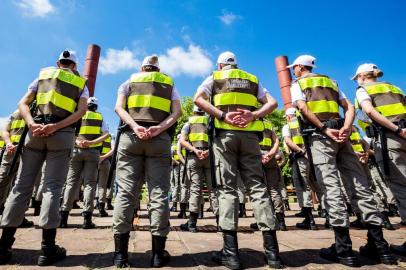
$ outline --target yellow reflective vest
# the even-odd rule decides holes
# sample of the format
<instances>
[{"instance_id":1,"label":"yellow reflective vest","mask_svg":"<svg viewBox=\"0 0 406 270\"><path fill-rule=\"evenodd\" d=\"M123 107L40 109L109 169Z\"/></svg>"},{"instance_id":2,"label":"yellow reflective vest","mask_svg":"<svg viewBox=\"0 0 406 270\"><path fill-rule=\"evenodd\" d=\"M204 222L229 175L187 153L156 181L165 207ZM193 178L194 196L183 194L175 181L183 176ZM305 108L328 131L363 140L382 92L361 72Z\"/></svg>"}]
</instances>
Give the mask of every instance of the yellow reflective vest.
<instances>
[{"instance_id":1,"label":"yellow reflective vest","mask_svg":"<svg viewBox=\"0 0 406 270\"><path fill-rule=\"evenodd\" d=\"M360 153L365 152L365 151L362 144L361 145L362 138L359 132L357 127L353 125L352 128L352 132L350 136L350 142L354 151Z\"/></svg>"},{"instance_id":2,"label":"yellow reflective vest","mask_svg":"<svg viewBox=\"0 0 406 270\"><path fill-rule=\"evenodd\" d=\"M190 131L188 137L189 142L195 147L200 148L208 148L208 131L207 133L208 126L208 122L209 120L207 116L191 116L188 121L190 126Z\"/></svg>"},{"instance_id":3,"label":"yellow reflective vest","mask_svg":"<svg viewBox=\"0 0 406 270\"><path fill-rule=\"evenodd\" d=\"M90 111L88 110L82 118L81 122L81 126L79 132L78 138L84 140L92 140L96 139L101 136L102 132L102 128L103 118L101 114L97 112ZM102 142L94 144L92 146L91 144L90 148L93 148L102 146Z\"/></svg>"},{"instance_id":4,"label":"yellow reflective vest","mask_svg":"<svg viewBox=\"0 0 406 270\"><path fill-rule=\"evenodd\" d=\"M11 115L10 120L11 120L9 126L10 139L13 144L18 144L20 140L22 134L24 130L25 125L25 121L24 120L19 112L20 111L16 111Z\"/></svg>"},{"instance_id":5,"label":"yellow reflective vest","mask_svg":"<svg viewBox=\"0 0 406 270\"><path fill-rule=\"evenodd\" d=\"M111 149L111 135L109 135L103 142L102 144L101 153L103 155L107 154Z\"/></svg>"},{"instance_id":6,"label":"yellow reflective vest","mask_svg":"<svg viewBox=\"0 0 406 270\"><path fill-rule=\"evenodd\" d=\"M272 139L273 129L272 123L269 121L265 120L263 121L264 125L263 138L261 142L260 141L260 146L261 150L268 151L272 148L273 143Z\"/></svg>"}]
</instances>

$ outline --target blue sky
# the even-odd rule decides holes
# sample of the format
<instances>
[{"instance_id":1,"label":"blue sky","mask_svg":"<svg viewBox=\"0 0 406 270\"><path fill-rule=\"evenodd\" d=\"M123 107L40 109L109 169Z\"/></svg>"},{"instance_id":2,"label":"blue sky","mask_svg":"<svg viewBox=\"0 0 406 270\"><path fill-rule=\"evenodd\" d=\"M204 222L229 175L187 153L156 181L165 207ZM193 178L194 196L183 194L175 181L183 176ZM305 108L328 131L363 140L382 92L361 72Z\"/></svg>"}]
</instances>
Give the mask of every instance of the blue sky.
<instances>
[{"instance_id":1,"label":"blue sky","mask_svg":"<svg viewBox=\"0 0 406 270\"><path fill-rule=\"evenodd\" d=\"M113 130L118 120L113 110L118 86L136 70L145 55L155 53L161 56L162 71L174 75L175 83L182 96L192 96L200 82L215 68L214 64L218 54L226 49L236 53L241 68L257 75L262 83L282 105L274 63L275 56L287 55L292 62L299 54L313 54L317 59L317 72L328 75L337 80L343 91L353 100L355 84L349 80L358 65L365 62L374 62L385 72L384 79L406 89L405 51L406 47L405 22L406 2L401 0L385 1L247 1L156 1L50 0L3 0L0 6L0 34L3 38L0 43L0 92L1 96L0 117L5 117L14 110L18 101L27 89L27 85L36 77L40 68L53 65L61 50L70 48L76 51L80 62L78 70L82 71L87 45L94 42L102 47L102 58L96 85L96 95L99 99L101 110Z\"/></svg>"}]
</instances>

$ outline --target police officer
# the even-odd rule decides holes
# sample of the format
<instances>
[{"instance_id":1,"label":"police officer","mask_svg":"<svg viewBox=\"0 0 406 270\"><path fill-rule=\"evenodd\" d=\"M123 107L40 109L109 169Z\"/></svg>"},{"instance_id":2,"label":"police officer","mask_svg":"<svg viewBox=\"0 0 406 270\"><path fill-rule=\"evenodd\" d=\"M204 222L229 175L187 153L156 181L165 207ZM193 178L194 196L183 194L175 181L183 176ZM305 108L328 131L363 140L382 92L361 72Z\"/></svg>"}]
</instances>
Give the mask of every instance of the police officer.
<instances>
[{"instance_id":1,"label":"police officer","mask_svg":"<svg viewBox=\"0 0 406 270\"><path fill-rule=\"evenodd\" d=\"M149 204L150 228L152 236L152 251L151 266L160 267L166 264L169 259L169 255L165 250L166 237L170 230L168 196L170 181L171 138L169 134L171 127L181 115L180 99L171 77L160 72L158 58L155 54L145 58L142 64L141 71L133 74L130 78L119 87L115 110L123 122L127 124L128 128L121 136L119 143L117 167L116 174L117 174L116 183L118 187L113 215L113 227L115 247L114 264L118 267L128 266L128 244L132 218L139 188L146 179L150 201Z\"/></svg>"},{"instance_id":2,"label":"police officer","mask_svg":"<svg viewBox=\"0 0 406 270\"><path fill-rule=\"evenodd\" d=\"M389 174L385 173L390 188L399 204L399 211L401 218L401 224L406 226L406 126L406 98L403 91L399 88L387 82L381 82L377 79L383 76L383 72L374 64L370 63L366 63L359 66L354 77L352 79L357 81L358 85L356 96L358 102L361 108L372 121L375 126L383 130L386 136L386 144L389 158L385 158L385 162L389 164ZM382 151L383 145L382 138L380 137L375 140L376 146L376 160L384 173L384 157ZM402 253L402 247L405 255L406 253L406 243L402 246L391 249L398 253Z\"/></svg>"},{"instance_id":3,"label":"police officer","mask_svg":"<svg viewBox=\"0 0 406 270\"><path fill-rule=\"evenodd\" d=\"M188 151L187 158L187 168L190 174L190 180L191 184L190 189L189 210L190 212L189 221L179 227L184 231L197 232L197 219L202 209L202 204L204 201L202 190L205 183L209 194L209 199L211 203L214 215L218 216L218 204L216 194L212 187L211 170L208 155L209 155L208 146L208 125L209 119L199 107L194 106L193 111L193 115L189 117L188 122L186 122L181 131L180 142L183 147Z\"/></svg>"},{"instance_id":4,"label":"police officer","mask_svg":"<svg viewBox=\"0 0 406 270\"><path fill-rule=\"evenodd\" d=\"M107 188L109 172L111 163L110 159L113 153L112 145L111 140L112 138L110 134L103 142L101 148L101 155L99 160L98 177L97 186L98 200L97 198L98 203L99 217L107 217L108 215L105 208L107 201ZM113 183L109 183L111 184L111 188L113 187Z\"/></svg>"},{"instance_id":5,"label":"police officer","mask_svg":"<svg viewBox=\"0 0 406 270\"><path fill-rule=\"evenodd\" d=\"M176 149L176 153L180 163L178 170L179 175L177 175L178 187L179 193L180 211L177 217L183 219L187 218L187 210L189 202L190 192L190 188L189 173L188 173L186 160L187 158L187 152L185 147L181 144L180 140L181 134L178 135L178 140Z\"/></svg>"},{"instance_id":6,"label":"police officer","mask_svg":"<svg viewBox=\"0 0 406 270\"><path fill-rule=\"evenodd\" d=\"M301 207L304 218L303 222L295 224L299 228L314 230L317 229L312 212L313 207L312 200L312 191L310 185L310 165L307 158L303 137L300 131L300 126L296 114L296 108L288 108L286 111L287 124L282 128L282 136L284 137L284 141L291 152L290 157L292 161L292 175L299 205Z\"/></svg>"},{"instance_id":7,"label":"police officer","mask_svg":"<svg viewBox=\"0 0 406 270\"><path fill-rule=\"evenodd\" d=\"M2 209L11 189L14 184L16 176L20 161L19 157L16 163L10 176L8 176L9 171L14 157L17 146L19 142L25 126L25 122L18 110L15 110L10 116L4 127L2 134L3 139L5 144L5 152L1 161L0 172L0 205ZM31 227L34 225L32 221L28 221L25 217L19 227Z\"/></svg>"},{"instance_id":8,"label":"police officer","mask_svg":"<svg viewBox=\"0 0 406 270\"><path fill-rule=\"evenodd\" d=\"M238 170L250 197L256 220L263 234L265 253L269 267L282 268L276 235L277 223L269 194L265 185L261 161L260 136L264 129L264 123L259 118L269 113L277 107L277 103L264 89L259 83L256 76L237 68L237 60L234 54L230 52L225 52L219 55L217 62L218 69L200 85L194 98L195 104L214 118L216 133L213 143L217 176L219 208L219 224L223 232L224 247L221 251L213 253L212 260L231 269L240 269L241 265L238 249L237 235L238 221L238 199L236 175ZM256 110L258 103L263 103L262 107Z\"/></svg>"},{"instance_id":9,"label":"police officer","mask_svg":"<svg viewBox=\"0 0 406 270\"><path fill-rule=\"evenodd\" d=\"M172 160L171 182L171 192L172 206L170 210L172 212L176 212L177 210L177 205L180 199L180 175L181 165L180 158L177 152L178 146L178 142L176 142L171 146ZM178 141L179 140L180 136L180 133L177 137ZM185 155L186 155L185 149L184 151Z\"/></svg>"},{"instance_id":10,"label":"police officer","mask_svg":"<svg viewBox=\"0 0 406 270\"><path fill-rule=\"evenodd\" d=\"M83 214L84 220L82 228L87 229L96 227L92 222L92 213L94 209L94 199L96 190L98 166L100 154L100 150L104 141L109 135L108 129L101 113L97 112L98 103L96 97L90 97L88 100L88 109L82 118L78 135L75 142L75 146L72 158L69 164L69 169L67 177L65 190L61 207L61 228L66 228L68 219L69 213L72 208L77 188L81 184L82 176L84 185L83 204Z\"/></svg>"},{"instance_id":11,"label":"police officer","mask_svg":"<svg viewBox=\"0 0 406 270\"><path fill-rule=\"evenodd\" d=\"M330 248L322 249L320 253L323 258L351 266L358 266L359 262L352 250L352 245L348 229L349 221L345 205L341 194L338 170L357 198L358 207L362 213L364 221L368 229L368 244L360 249L361 254L378 260L386 264L396 264L396 259L390 254L388 244L382 235L382 220L379 215L376 205L368 185L368 180L348 140L354 118L354 107L339 89L335 81L326 76L312 73L313 68L315 68L315 58L308 55L301 55L289 67L293 68L296 79L291 87L292 102L296 105L309 126L316 128L310 139L311 150L317 178L326 197L326 206L335 235L336 242ZM340 118L339 109L340 105L344 110L345 119Z\"/></svg>"},{"instance_id":12,"label":"police officer","mask_svg":"<svg viewBox=\"0 0 406 270\"><path fill-rule=\"evenodd\" d=\"M80 76L76 69L76 58L73 52L67 50L62 52L57 63L57 67L50 67L41 70L38 78L31 83L26 93L19 103L19 110L29 129L21 159L20 167L16 182L7 200L1 222L3 229L0 241L0 263L5 265L11 257L11 247L14 241L16 228L24 218L25 207L28 203L32 194L36 177L45 161L44 190L39 225L42 229L42 254L38 260L38 266L48 265L60 260L66 256L66 249L55 245L56 229L60 223L59 208L59 200L67 172L74 141L74 130L72 126L79 120L86 111L86 102L89 94L85 86L86 80ZM36 100L37 111L34 115L30 115L29 104Z\"/></svg>"}]
</instances>

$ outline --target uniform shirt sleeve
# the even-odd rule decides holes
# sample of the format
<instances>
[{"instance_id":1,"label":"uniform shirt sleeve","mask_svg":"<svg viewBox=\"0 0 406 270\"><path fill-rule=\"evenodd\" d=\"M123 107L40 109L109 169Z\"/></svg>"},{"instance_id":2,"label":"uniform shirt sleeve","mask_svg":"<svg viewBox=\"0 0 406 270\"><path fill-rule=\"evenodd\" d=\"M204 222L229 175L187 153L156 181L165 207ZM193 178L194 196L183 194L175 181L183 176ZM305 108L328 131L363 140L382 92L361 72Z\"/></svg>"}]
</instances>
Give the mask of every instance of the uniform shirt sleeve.
<instances>
[{"instance_id":1,"label":"uniform shirt sleeve","mask_svg":"<svg viewBox=\"0 0 406 270\"><path fill-rule=\"evenodd\" d=\"M79 96L79 98L84 98L88 99L90 95L87 86L85 86L83 90L83 92L82 90Z\"/></svg>"},{"instance_id":2,"label":"uniform shirt sleeve","mask_svg":"<svg viewBox=\"0 0 406 270\"><path fill-rule=\"evenodd\" d=\"M173 101L178 100L180 100L180 96L178 91L176 87L174 86L172 90L171 100Z\"/></svg>"},{"instance_id":3,"label":"uniform shirt sleeve","mask_svg":"<svg viewBox=\"0 0 406 270\"><path fill-rule=\"evenodd\" d=\"M268 90L265 88L260 84L259 83L258 88L257 99L261 99L267 95L268 94Z\"/></svg>"},{"instance_id":4,"label":"uniform shirt sleeve","mask_svg":"<svg viewBox=\"0 0 406 270\"><path fill-rule=\"evenodd\" d=\"M213 76L208 76L202 83L198 88L197 91L202 91L209 97L213 96L212 95L212 91L214 83Z\"/></svg>"},{"instance_id":5,"label":"uniform shirt sleeve","mask_svg":"<svg viewBox=\"0 0 406 270\"><path fill-rule=\"evenodd\" d=\"M365 89L366 88L360 87L356 92L356 97L358 101L358 102L360 105L363 101L367 101L365 100L371 101L371 98Z\"/></svg>"},{"instance_id":6,"label":"uniform shirt sleeve","mask_svg":"<svg viewBox=\"0 0 406 270\"><path fill-rule=\"evenodd\" d=\"M125 81L123 84L122 83L119 87L117 93L120 95L121 94L125 96L128 96L129 92L129 88L130 80Z\"/></svg>"},{"instance_id":7,"label":"uniform shirt sleeve","mask_svg":"<svg viewBox=\"0 0 406 270\"><path fill-rule=\"evenodd\" d=\"M106 131L108 132L109 130L107 123L103 120L102 123L102 133Z\"/></svg>"},{"instance_id":8,"label":"uniform shirt sleeve","mask_svg":"<svg viewBox=\"0 0 406 270\"><path fill-rule=\"evenodd\" d=\"M29 84L28 89L29 92L34 92L35 94L38 90L38 78L37 78Z\"/></svg>"},{"instance_id":9,"label":"uniform shirt sleeve","mask_svg":"<svg viewBox=\"0 0 406 270\"><path fill-rule=\"evenodd\" d=\"M282 131L282 136L285 137L291 137L291 134L289 126L287 124L283 126Z\"/></svg>"},{"instance_id":10,"label":"uniform shirt sleeve","mask_svg":"<svg viewBox=\"0 0 406 270\"><path fill-rule=\"evenodd\" d=\"M185 135L188 135L190 132L190 125L187 121L187 123L185 123L181 130L181 133Z\"/></svg>"},{"instance_id":11,"label":"uniform shirt sleeve","mask_svg":"<svg viewBox=\"0 0 406 270\"><path fill-rule=\"evenodd\" d=\"M290 89L291 92L292 102L295 106L297 102L297 101L301 100L306 101L306 98L298 82L293 82Z\"/></svg>"}]
</instances>

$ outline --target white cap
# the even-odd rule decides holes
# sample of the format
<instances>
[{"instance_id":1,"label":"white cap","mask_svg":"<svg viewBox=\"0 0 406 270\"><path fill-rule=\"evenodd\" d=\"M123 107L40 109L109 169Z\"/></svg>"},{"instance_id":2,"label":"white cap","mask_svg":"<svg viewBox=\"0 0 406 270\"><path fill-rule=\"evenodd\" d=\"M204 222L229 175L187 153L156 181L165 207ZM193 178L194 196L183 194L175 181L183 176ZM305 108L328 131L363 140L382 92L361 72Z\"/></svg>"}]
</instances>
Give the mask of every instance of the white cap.
<instances>
[{"instance_id":1,"label":"white cap","mask_svg":"<svg viewBox=\"0 0 406 270\"><path fill-rule=\"evenodd\" d=\"M302 55L298 57L297 57L292 64L287 66L287 68L291 68L298 65L308 66L313 68L317 67L315 65L316 58L310 55Z\"/></svg>"},{"instance_id":2,"label":"white cap","mask_svg":"<svg viewBox=\"0 0 406 270\"><path fill-rule=\"evenodd\" d=\"M194 104L193 111L193 112L202 113L203 111L201 108L195 105Z\"/></svg>"},{"instance_id":3,"label":"white cap","mask_svg":"<svg viewBox=\"0 0 406 270\"><path fill-rule=\"evenodd\" d=\"M98 99L95 97L89 97L87 101L87 104L91 104L98 105Z\"/></svg>"},{"instance_id":4,"label":"white cap","mask_svg":"<svg viewBox=\"0 0 406 270\"><path fill-rule=\"evenodd\" d=\"M227 51L220 54L217 60L217 64L224 64L233 65L237 65L237 59L234 53L230 52L231 51Z\"/></svg>"},{"instance_id":5,"label":"white cap","mask_svg":"<svg viewBox=\"0 0 406 270\"><path fill-rule=\"evenodd\" d=\"M157 68L159 68L159 64L158 57L157 55L151 55L146 57L145 57L142 63L142 67L147 66L153 66Z\"/></svg>"},{"instance_id":6,"label":"white cap","mask_svg":"<svg viewBox=\"0 0 406 270\"><path fill-rule=\"evenodd\" d=\"M382 77L383 73L384 72L380 71L376 65L372 63L366 63L361 65L357 68L356 73L351 79L354 80L356 80L358 75L364 73L378 71L378 77Z\"/></svg>"},{"instance_id":7,"label":"white cap","mask_svg":"<svg viewBox=\"0 0 406 270\"><path fill-rule=\"evenodd\" d=\"M76 64L77 64L77 60L75 52L71 50L67 49L62 52L61 53L59 57L58 61L66 59L67 60L69 60L75 63Z\"/></svg>"},{"instance_id":8,"label":"white cap","mask_svg":"<svg viewBox=\"0 0 406 270\"><path fill-rule=\"evenodd\" d=\"M296 115L296 108L291 107L287 109L286 108L285 115Z\"/></svg>"}]
</instances>

